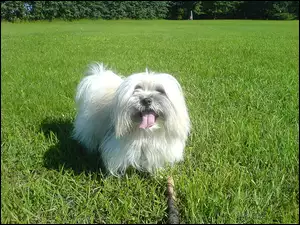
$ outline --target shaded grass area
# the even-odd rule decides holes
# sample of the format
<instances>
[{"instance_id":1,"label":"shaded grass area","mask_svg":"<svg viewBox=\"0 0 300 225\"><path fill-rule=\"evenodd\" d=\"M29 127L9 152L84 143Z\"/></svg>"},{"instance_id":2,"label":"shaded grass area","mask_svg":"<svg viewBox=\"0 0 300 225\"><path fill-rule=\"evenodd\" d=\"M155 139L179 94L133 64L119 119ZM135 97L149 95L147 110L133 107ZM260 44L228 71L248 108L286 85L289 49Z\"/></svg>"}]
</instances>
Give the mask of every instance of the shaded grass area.
<instances>
[{"instance_id":1,"label":"shaded grass area","mask_svg":"<svg viewBox=\"0 0 300 225\"><path fill-rule=\"evenodd\" d=\"M299 123L298 85L299 65L299 21L99 21L82 21L71 22L43 22L12 24L1 23L1 79L2 83L1 138L1 223L163 223L167 222L166 207L166 174L172 174L176 185L181 221L187 223L299 223L299 143L298 139ZM75 113L74 102L75 89L87 65L93 61L104 62L118 73L126 76L132 73L143 71L147 67L154 71L170 73L176 77L183 87L192 122L192 130L185 152L185 161L163 172L163 176L154 177L131 170L121 179L106 176L100 171L101 163L97 156L87 156L80 145L70 138Z\"/></svg>"}]
</instances>

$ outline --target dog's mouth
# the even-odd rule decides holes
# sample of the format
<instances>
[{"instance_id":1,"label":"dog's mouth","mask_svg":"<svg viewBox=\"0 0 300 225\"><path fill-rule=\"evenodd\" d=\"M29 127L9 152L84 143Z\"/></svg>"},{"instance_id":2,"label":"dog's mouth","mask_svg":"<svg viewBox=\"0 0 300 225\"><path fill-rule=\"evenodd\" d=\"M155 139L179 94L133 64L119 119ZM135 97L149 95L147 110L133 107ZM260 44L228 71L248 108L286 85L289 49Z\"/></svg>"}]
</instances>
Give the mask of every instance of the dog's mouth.
<instances>
[{"instance_id":1,"label":"dog's mouth","mask_svg":"<svg viewBox=\"0 0 300 225\"><path fill-rule=\"evenodd\" d=\"M157 119L158 115L159 114L157 114L152 110L147 110L145 111L139 113L139 114L141 118L141 122L139 126L139 128L146 129L152 127L155 123Z\"/></svg>"}]
</instances>

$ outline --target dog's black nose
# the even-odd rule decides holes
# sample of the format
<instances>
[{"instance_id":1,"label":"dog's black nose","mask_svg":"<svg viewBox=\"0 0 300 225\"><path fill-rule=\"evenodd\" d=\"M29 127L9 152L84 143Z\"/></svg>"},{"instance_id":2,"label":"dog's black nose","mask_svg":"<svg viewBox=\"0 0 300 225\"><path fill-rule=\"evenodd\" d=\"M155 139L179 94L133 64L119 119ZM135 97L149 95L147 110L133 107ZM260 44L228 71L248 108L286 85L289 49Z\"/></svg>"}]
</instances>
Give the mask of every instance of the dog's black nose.
<instances>
[{"instance_id":1,"label":"dog's black nose","mask_svg":"<svg viewBox=\"0 0 300 225\"><path fill-rule=\"evenodd\" d=\"M145 106L150 106L152 102L152 99L150 98L145 98L142 100L142 104Z\"/></svg>"}]
</instances>

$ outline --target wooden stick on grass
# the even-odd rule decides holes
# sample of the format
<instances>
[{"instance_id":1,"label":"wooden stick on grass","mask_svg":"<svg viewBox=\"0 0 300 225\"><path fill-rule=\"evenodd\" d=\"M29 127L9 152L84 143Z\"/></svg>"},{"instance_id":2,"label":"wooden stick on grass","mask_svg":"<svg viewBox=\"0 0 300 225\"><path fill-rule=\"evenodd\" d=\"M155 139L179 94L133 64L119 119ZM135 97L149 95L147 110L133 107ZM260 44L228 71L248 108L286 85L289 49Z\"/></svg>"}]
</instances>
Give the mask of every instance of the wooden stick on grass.
<instances>
[{"instance_id":1,"label":"wooden stick on grass","mask_svg":"<svg viewBox=\"0 0 300 225\"><path fill-rule=\"evenodd\" d=\"M168 203L167 201L168 207L168 224L179 224L179 213L176 204L176 197L174 189L174 181L172 177L173 176L169 176L167 180L167 187Z\"/></svg>"}]
</instances>

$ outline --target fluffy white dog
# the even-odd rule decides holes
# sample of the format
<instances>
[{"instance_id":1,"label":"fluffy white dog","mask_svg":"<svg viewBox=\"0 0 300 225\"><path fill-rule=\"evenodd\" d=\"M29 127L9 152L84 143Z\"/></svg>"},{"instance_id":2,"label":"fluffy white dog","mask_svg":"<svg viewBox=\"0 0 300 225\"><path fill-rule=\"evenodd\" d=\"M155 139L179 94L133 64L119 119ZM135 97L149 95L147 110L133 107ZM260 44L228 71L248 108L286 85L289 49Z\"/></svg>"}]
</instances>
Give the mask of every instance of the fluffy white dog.
<instances>
[{"instance_id":1,"label":"fluffy white dog","mask_svg":"<svg viewBox=\"0 0 300 225\"><path fill-rule=\"evenodd\" d=\"M95 63L90 66L87 72L87 76L82 79L77 88L76 101L78 111L74 125L73 137L86 147L87 151L99 151L106 168L112 174L118 176L123 174L130 165L140 170L145 170L151 173L160 168L164 168L165 163L172 163L182 160L186 141L190 130L190 120L181 87L177 80L169 74L148 72L134 74L123 79L110 70L106 69L102 64Z\"/></svg>"}]
</instances>

